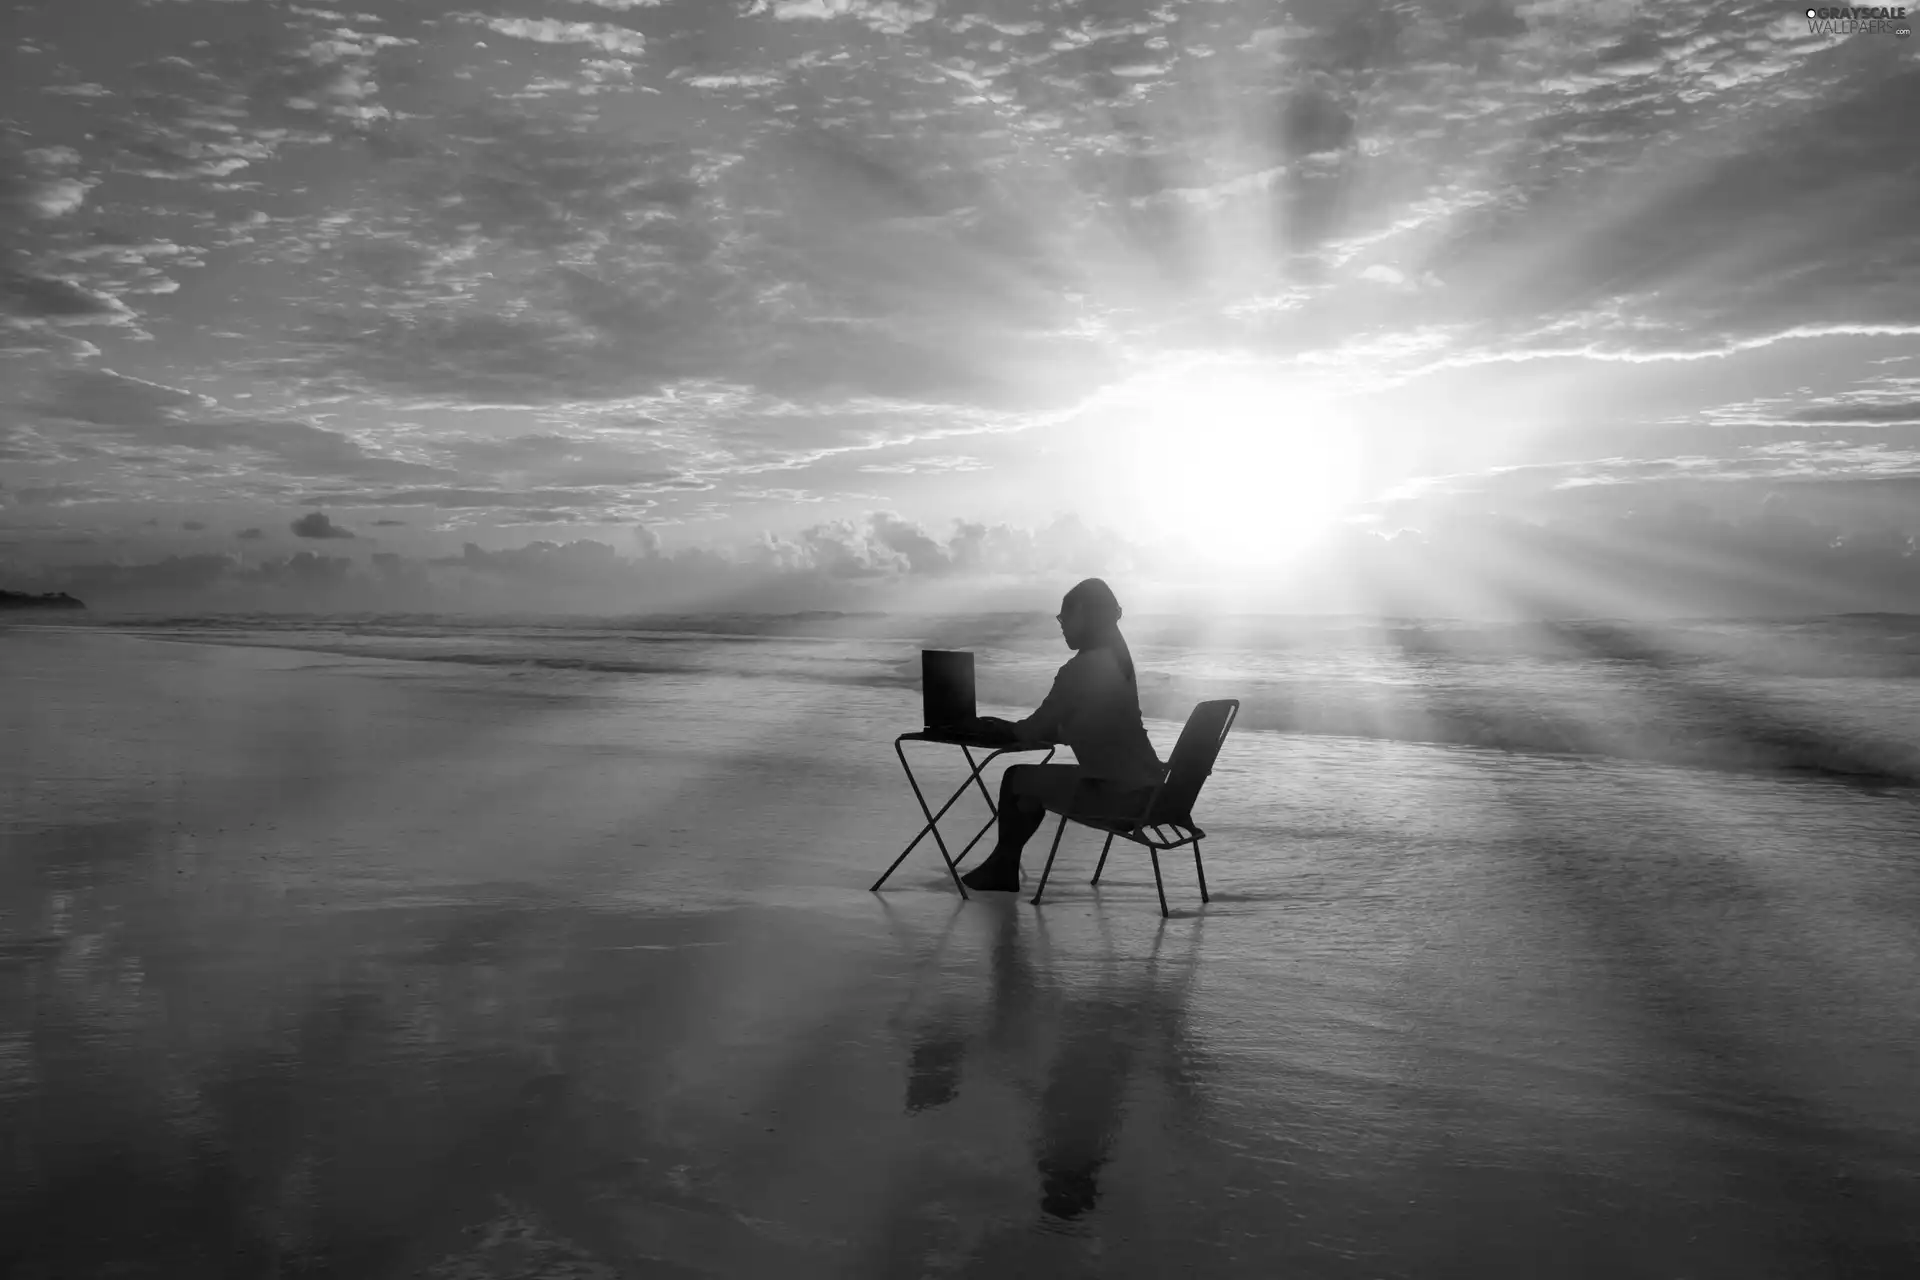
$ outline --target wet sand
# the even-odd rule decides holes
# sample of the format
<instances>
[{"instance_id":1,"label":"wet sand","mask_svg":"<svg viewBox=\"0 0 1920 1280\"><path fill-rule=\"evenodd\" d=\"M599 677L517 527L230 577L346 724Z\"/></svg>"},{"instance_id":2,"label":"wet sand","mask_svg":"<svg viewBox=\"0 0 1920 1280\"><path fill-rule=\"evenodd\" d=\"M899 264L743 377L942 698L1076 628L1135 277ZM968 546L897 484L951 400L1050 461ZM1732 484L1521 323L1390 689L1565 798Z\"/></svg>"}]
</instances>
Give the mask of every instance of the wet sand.
<instances>
[{"instance_id":1,"label":"wet sand","mask_svg":"<svg viewBox=\"0 0 1920 1280\"><path fill-rule=\"evenodd\" d=\"M22 630L0 636L0 1274L22 1279L88 1276L1911 1276L1920 1257L1920 813L1911 794L1460 749L1235 733L1202 802L1213 904L1201 910L1189 860L1166 858L1173 919L1161 922L1147 866L1116 851L1098 890L1087 885L1099 839L1070 831L1043 907L993 894L962 905L924 845L877 896L865 888L919 825L890 741L918 717L911 694L758 680L538 675ZM942 794L959 776L926 747Z\"/></svg>"}]
</instances>

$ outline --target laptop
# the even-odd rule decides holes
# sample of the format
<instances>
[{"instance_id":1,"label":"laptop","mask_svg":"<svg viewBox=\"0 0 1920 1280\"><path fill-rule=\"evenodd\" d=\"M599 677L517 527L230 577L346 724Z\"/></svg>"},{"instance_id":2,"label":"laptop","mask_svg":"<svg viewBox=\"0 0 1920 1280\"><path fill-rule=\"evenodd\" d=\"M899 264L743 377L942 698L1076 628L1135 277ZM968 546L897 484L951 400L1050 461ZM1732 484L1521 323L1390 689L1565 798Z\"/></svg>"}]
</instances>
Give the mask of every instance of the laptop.
<instances>
[{"instance_id":1,"label":"laptop","mask_svg":"<svg viewBox=\"0 0 1920 1280\"><path fill-rule=\"evenodd\" d=\"M922 657L923 707L926 732L951 732L969 727L976 718L974 655L970 652L923 650Z\"/></svg>"}]
</instances>

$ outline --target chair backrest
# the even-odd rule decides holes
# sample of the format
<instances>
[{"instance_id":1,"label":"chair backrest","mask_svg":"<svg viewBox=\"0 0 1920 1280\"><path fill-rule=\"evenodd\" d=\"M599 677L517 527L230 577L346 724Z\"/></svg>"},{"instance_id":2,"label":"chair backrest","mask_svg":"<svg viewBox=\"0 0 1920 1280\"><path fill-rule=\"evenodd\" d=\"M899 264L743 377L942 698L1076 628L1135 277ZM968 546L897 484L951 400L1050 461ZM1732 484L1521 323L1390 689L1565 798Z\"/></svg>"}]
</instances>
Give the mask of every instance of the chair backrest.
<instances>
[{"instance_id":1,"label":"chair backrest","mask_svg":"<svg viewBox=\"0 0 1920 1280\"><path fill-rule=\"evenodd\" d=\"M1210 774L1240 705L1236 698L1199 702L1185 724L1168 763L1166 779L1154 798L1145 821L1191 824L1193 806L1205 781Z\"/></svg>"}]
</instances>

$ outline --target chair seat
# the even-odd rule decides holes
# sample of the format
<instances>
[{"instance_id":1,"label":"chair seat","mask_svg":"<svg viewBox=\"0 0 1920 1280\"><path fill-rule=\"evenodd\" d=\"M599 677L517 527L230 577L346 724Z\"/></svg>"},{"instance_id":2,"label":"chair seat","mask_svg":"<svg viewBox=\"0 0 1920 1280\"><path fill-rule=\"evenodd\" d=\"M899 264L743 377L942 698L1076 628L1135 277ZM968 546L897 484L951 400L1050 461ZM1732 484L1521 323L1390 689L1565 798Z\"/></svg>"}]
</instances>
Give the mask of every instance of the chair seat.
<instances>
[{"instance_id":1,"label":"chair seat","mask_svg":"<svg viewBox=\"0 0 1920 1280\"><path fill-rule=\"evenodd\" d=\"M1116 823L1129 830L1137 823L1137 816L1143 806L1138 803L1128 806L1097 806L1089 808L1084 805L1075 807L1063 804L1049 803L1044 806L1048 813L1056 814L1087 825L1104 826Z\"/></svg>"},{"instance_id":2,"label":"chair seat","mask_svg":"<svg viewBox=\"0 0 1920 1280\"><path fill-rule=\"evenodd\" d=\"M1168 821L1159 823L1137 822L1130 819L1117 819L1092 817L1086 818L1074 817L1073 820L1089 827L1143 843L1157 843L1163 847L1187 843L1197 839L1205 839L1205 832L1190 823ZM1140 833L1156 829L1170 829L1181 838L1174 841L1167 841L1156 837L1150 840Z\"/></svg>"}]
</instances>

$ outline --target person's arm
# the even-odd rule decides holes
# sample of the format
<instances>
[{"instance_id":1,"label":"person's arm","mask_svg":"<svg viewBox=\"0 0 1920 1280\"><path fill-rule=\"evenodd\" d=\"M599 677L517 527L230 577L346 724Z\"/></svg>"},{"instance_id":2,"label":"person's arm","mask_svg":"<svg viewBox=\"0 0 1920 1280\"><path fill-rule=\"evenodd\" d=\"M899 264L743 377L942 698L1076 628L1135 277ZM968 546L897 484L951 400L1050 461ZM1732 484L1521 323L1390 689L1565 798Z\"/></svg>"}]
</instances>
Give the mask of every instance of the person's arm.
<instances>
[{"instance_id":1,"label":"person's arm","mask_svg":"<svg viewBox=\"0 0 1920 1280\"><path fill-rule=\"evenodd\" d=\"M1022 745L1057 745L1065 719L1074 700L1074 692L1077 680L1076 658L1061 667L1049 693L1034 713L1013 725L1016 741Z\"/></svg>"}]
</instances>

